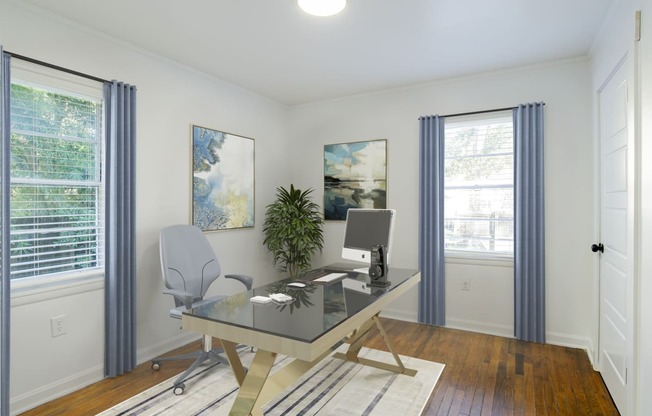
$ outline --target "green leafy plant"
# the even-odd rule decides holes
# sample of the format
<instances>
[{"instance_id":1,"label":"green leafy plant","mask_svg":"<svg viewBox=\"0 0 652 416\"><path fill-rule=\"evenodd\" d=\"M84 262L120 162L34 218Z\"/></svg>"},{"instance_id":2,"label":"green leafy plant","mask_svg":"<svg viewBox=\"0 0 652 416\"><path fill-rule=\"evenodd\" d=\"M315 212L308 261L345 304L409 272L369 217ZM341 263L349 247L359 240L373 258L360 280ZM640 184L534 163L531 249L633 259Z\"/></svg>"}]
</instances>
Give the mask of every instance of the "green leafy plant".
<instances>
[{"instance_id":1,"label":"green leafy plant","mask_svg":"<svg viewBox=\"0 0 652 416\"><path fill-rule=\"evenodd\" d=\"M312 256L318 249L321 253L323 246L323 219L320 206L311 201L309 195L313 192L313 188L302 192L291 184L289 191L282 187L277 187L276 201L267 207L263 231L265 235L264 243L271 252L278 271L287 273L292 277L310 269Z\"/></svg>"}]
</instances>

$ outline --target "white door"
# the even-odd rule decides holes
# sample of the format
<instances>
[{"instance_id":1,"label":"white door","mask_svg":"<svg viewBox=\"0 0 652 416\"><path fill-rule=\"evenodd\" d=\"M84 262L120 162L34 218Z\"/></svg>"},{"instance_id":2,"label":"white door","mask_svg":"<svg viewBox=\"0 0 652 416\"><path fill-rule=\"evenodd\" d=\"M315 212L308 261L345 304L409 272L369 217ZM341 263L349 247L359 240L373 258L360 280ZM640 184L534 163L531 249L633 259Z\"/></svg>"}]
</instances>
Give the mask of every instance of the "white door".
<instances>
[{"instance_id":1,"label":"white door","mask_svg":"<svg viewBox=\"0 0 652 416\"><path fill-rule=\"evenodd\" d=\"M633 378L628 372L628 366L631 366L633 334L633 214L633 166L632 147L630 137L632 130L633 100L628 100L628 81L629 61L625 59L607 81L599 92L599 128L601 163L601 247L594 245L593 250L600 249L600 286L599 368L603 378L621 414L628 414L628 391Z\"/></svg>"}]
</instances>

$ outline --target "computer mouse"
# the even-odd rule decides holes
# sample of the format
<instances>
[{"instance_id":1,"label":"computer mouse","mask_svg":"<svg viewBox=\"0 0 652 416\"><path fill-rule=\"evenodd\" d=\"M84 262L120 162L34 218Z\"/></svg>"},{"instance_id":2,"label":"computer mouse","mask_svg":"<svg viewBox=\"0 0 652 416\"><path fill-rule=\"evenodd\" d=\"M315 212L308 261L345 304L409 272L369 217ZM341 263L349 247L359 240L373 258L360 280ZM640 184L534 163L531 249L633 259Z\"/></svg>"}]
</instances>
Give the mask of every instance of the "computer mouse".
<instances>
[{"instance_id":1,"label":"computer mouse","mask_svg":"<svg viewBox=\"0 0 652 416\"><path fill-rule=\"evenodd\" d=\"M302 288L306 287L306 284L301 282L291 282L287 284L288 287L297 288Z\"/></svg>"}]
</instances>

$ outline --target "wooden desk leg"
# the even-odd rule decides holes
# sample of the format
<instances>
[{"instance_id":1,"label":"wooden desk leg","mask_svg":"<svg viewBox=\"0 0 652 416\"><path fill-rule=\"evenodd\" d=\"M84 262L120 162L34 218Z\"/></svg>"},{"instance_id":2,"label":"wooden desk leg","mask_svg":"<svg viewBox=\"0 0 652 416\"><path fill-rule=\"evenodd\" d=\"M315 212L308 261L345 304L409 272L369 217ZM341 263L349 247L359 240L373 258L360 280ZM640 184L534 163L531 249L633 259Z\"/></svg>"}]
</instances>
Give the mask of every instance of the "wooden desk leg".
<instances>
[{"instance_id":1,"label":"wooden desk leg","mask_svg":"<svg viewBox=\"0 0 652 416\"><path fill-rule=\"evenodd\" d=\"M334 354L334 357L358 363L369 366L410 376L415 376L418 371L406 368L398 355L395 351L389 338L380 321L379 314L375 314L370 320L366 322L357 330L352 339L351 345L345 354L339 353ZM395 360L396 365L386 363L359 357L358 354L362 346L362 342L367 335L374 324L378 328Z\"/></svg>"},{"instance_id":2,"label":"wooden desk leg","mask_svg":"<svg viewBox=\"0 0 652 416\"><path fill-rule=\"evenodd\" d=\"M220 339L223 349L239 386L242 386L246 373L246 372L242 364L236 349L237 344L233 342Z\"/></svg>"},{"instance_id":3,"label":"wooden desk leg","mask_svg":"<svg viewBox=\"0 0 652 416\"><path fill-rule=\"evenodd\" d=\"M250 365L239 391L229 415L248 416L253 413L259 414L259 409L254 409L254 406L263 387L276 358L277 354L269 351L258 349Z\"/></svg>"}]
</instances>

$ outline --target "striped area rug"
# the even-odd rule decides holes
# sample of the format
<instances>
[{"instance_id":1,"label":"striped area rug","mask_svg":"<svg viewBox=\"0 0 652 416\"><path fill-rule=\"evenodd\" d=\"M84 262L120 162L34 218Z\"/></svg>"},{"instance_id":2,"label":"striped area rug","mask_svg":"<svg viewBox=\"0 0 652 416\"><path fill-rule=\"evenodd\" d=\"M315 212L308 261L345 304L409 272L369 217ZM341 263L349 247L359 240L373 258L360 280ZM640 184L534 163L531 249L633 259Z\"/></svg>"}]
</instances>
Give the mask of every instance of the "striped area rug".
<instances>
[{"instance_id":1,"label":"striped area rug","mask_svg":"<svg viewBox=\"0 0 652 416\"><path fill-rule=\"evenodd\" d=\"M356 416L367 415L416 416L422 413L443 369L443 364L401 356L402 361L406 367L418 370L416 377L401 375L329 357L319 363L282 393L264 406L264 415L349 415ZM186 383L185 394L176 397L172 390L172 378L100 414L102 416L131 415L161 415L190 416L227 415L238 392L237 384L229 368L219 363L204 369ZM393 358L390 353L362 348L361 357L393 363ZM288 357L278 357L272 373L291 361ZM245 366L252 360L254 354L246 350L239 355ZM347 346L340 346L342 351Z\"/></svg>"}]
</instances>

